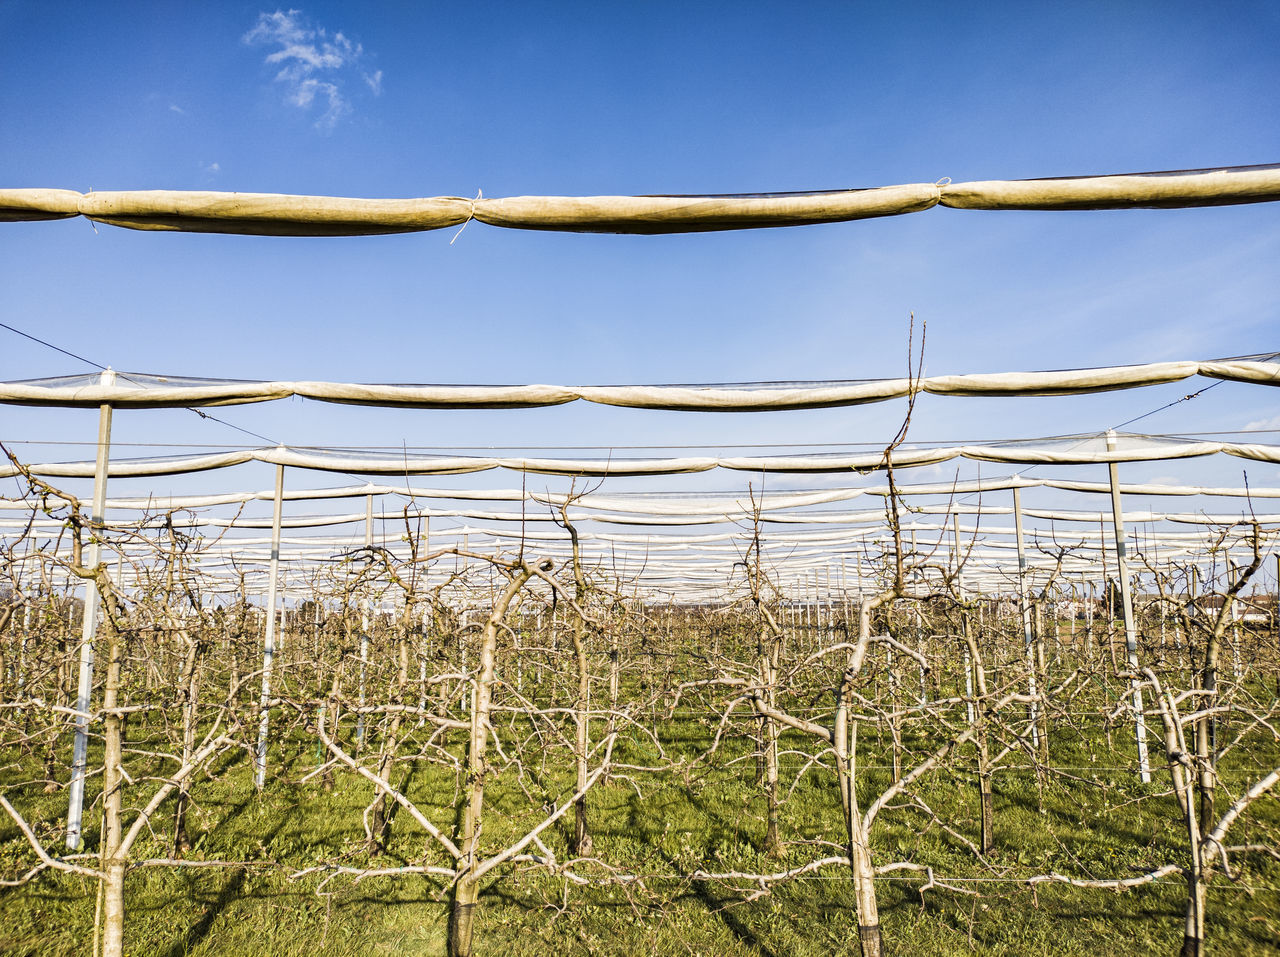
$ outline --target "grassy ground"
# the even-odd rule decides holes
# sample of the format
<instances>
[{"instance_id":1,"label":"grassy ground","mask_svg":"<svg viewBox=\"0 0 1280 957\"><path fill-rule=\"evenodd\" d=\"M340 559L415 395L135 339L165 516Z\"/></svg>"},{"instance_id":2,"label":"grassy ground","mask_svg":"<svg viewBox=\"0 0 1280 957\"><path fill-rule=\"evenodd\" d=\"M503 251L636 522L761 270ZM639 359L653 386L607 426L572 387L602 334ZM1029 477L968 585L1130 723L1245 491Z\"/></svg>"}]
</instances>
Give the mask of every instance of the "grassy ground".
<instances>
[{"instance_id":1,"label":"grassy ground","mask_svg":"<svg viewBox=\"0 0 1280 957\"><path fill-rule=\"evenodd\" d=\"M478 917L477 952L484 954L824 954L856 951L856 929L849 875L836 867L747 903L725 886L665 879L697 867L768 871L780 866L757 852L764 834L764 807L744 743L732 742L713 765L686 776L672 774L615 781L593 793L590 807L599 856L634 873L653 875L642 887L581 889L534 871L505 870L485 888ZM1128 876L1165 861L1180 861L1182 835L1172 798L1157 796L1166 779L1144 790L1123 771L1072 772L1041 789L1030 772L1013 768L996 776L996 849L985 869L958 842L910 807L885 810L872 832L877 863L909 859L935 867L940 877L1008 879L972 885L980 897L933 889L921 895L922 876L883 880L879 886L885 940L891 954L1172 954L1180 947L1184 889L1178 877L1122 894L1041 884L1034 892L1016 879L1052 869L1077 875ZM314 764L314 743L298 737L273 753L274 778L263 795L255 794L242 755L229 756L196 786L192 859L245 861L250 867L223 870L136 869L128 875L126 948L136 955L313 955L442 954L446 919L443 885L417 876L333 881L318 895L319 878L289 881L287 872L322 862L367 863L360 817L372 788L341 775L333 791L295 782ZM25 887L0 890L0 954L17 955L88 954L92 937L96 885L78 877L46 876ZM1219 875L1210 893L1210 953L1280 954L1280 865L1254 857L1236 884ZM792 865L833 852L815 842L838 841L841 830L832 774L819 766L803 773L783 808L782 831ZM971 839L977 835L977 790L964 761L931 777L919 795L951 826ZM493 844L526 828L539 815L510 771L492 786L485 833ZM407 792L439 822L449 821L456 783L452 772L423 768L408 779ZM49 846L57 848L66 796L23 789L9 798L26 810ZM1061 766L1119 765L1099 735L1055 742L1054 763ZM887 782L882 740L868 730L860 743L863 804ZM411 818L399 816L392 848L378 865L423 861L426 844ZM11 823L0 820L0 874L10 878L33 859ZM1280 824L1280 802L1272 798L1255 805L1252 821L1232 838L1261 837L1275 846ZM689 721L668 728L672 752L694 752L709 734L706 725ZM567 781L562 753L541 783L560 796ZM803 762L792 753L783 757L784 787L790 787ZM136 858L166 854L162 837L139 849ZM565 834L547 841L563 855ZM527 775L522 785L536 793L540 781ZM650 758L635 744L625 758Z\"/></svg>"}]
</instances>

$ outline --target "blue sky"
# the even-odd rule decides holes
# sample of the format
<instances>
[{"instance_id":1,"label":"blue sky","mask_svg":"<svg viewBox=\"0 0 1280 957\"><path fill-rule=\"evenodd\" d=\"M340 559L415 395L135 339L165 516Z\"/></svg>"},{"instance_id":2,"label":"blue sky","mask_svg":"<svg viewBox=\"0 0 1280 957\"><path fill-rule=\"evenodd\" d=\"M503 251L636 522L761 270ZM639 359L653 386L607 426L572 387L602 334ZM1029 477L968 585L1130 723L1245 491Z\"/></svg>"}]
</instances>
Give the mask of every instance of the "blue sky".
<instances>
[{"instance_id":1,"label":"blue sky","mask_svg":"<svg viewBox=\"0 0 1280 957\"><path fill-rule=\"evenodd\" d=\"M49 4L0 0L0 176L3 186L205 189L390 196L770 191L1280 162L1280 6L1271 3L867 4L302 4ZM0 312L6 321L117 369L211 376L417 382L675 382L882 377L904 372L908 314L928 323L927 369L933 373L1059 368L1280 350L1280 208L1266 205L1207 210L989 214L938 208L903 218L792 229L655 238L540 234L483 227L369 239L291 239L140 233L75 221L0 226ZM338 408L295 401L221 411L223 418L286 442L337 445L588 445L886 441L897 428L901 405L779 415L701 416L576 407L527 412L432 413ZM1099 430L1191 392L1181 385L1078 399L921 401L912 436L944 441ZM1154 432L1280 426L1273 390L1226 385L1142 423ZM241 443L243 435L180 411L117 416L118 442ZM93 439L93 412L0 409L5 439ZM0 330L0 379L78 372L87 367Z\"/></svg>"}]
</instances>

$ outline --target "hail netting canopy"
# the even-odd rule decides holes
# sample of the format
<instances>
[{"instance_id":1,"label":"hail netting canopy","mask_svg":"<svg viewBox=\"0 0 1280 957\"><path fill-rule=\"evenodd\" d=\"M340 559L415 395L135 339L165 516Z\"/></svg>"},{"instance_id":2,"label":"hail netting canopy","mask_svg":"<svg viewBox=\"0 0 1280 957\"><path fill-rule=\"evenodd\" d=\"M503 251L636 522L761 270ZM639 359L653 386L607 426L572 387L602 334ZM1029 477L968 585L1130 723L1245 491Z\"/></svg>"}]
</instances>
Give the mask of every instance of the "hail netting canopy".
<instances>
[{"instance_id":1,"label":"hail netting canopy","mask_svg":"<svg viewBox=\"0 0 1280 957\"><path fill-rule=\"evenodd\" d=\"M294 236L340 236L416 232L455 226L474 220L501 227L542 230L655 234L788 226L840 222L917 212L939 205L962 209L1005 210L1081 210L1215 206L1280 200L1280 165L1260 165L1199 170L956 183L943 180L933 183L814 192L722 195L465 198L374 199L250 193L156 190L79 192L62 189L0 189L0 220L25 221L86 217L96 222L136 229Z\"/></svg>"},{"instance_id":2,"label":"hail netting canopy","mask_svg":"<svg viewBox=\"0 0 1280 957\"><path fill-rule=\"evenodd\" d=\"M432 409L507 409L545 407L580 401L627 408L679 411L760 412L846 407L906 397L914 393L975 397L1075 395L1129 389L1180 381L1194 377L1280 386L1280 365L1275 354L1202 361L1176 361L1072 370L951 375L834 381L745 383L681 385L541 385L375 384L308 381L250 381L117 372L108 383L98 373L0 382L0 403L37 406L149 408L234 405L298 397L345 404Z\"/></svg>"},{"instance_id":3,"label":"hail netting canopy","mask_svg":"<svg viewBox=\"0 0 1280 957\"><path fill-rule=\"evenodd\" d=\"M784 455L750 456L707 455L666 457L555 458L524 456L474 456L277 447L111 460L109 478L174 475L231 467L255 461L292 468L365 475L453 475L501 469L540 475L599 477L676 475L720 469L759 474L850 473L936 465L961 457L970 461L1026 465L1081 465L1197 458L1222 453L1259 462L1280 463L1280 445L1199 440L1160 435L1114 434L1110 436L1072 436L935 447L900 447L891 451L855 452L818 452ZM35 474L51 477L93 477L96 467L92 461L24 465ZM22 469L16 465L0 466L0 477L19 475Z\"/></svg>"},{"instance_id":4,"label":"hail netting canopy","mask_svg":"<svg viewBox=\"0 0 1280 957\"><path fill-rule=\"evenodd\" d=\"M644 569L644 586L670 581L676 571L696 572L713 590L725 588L728 568L757 537L786 581L813 569L853 563L892 546L887 502L854 509L830 507L862 497L890 498L888 485L790 492L709 494L617 493L576 495L506 489L455 489L371 484L287 492L289 502L368 499L369 510L311 509L284 517L280 527L294 530L349 526L336 537L283 537L286 558L298 572L349 553L365 525L380 548L403 551L405 531L421 535L424 519L434 546L470 540L471 547L517 548L522 541L552 557L567 558L568 537L559 524L566 517L577 525L592 562L610 562L617 571ZM895 485L896 496L905 503L898 530L914 541L917 535L949 563L965 557L972 587L1009 585L1013 510L1005 493L1012 489L1058 488L1095 495L1110 491L1104 484L1033 480L1012 476L965 483ZM106 505L112 526L161 529L175 525L222 536L224 529L260 534L223 538L208 548L204 558L255 562L267 558L270 539L260 535L274 523L268 517L218 508L272 499L271 491L234 494L107 500ZM1238 546L1255 524L1271 539L1280 518L1274 511L1221 504L1213 511L1155 509L1139 505L1129 508L1128 521L1149 527L1143 540L1167 561L1181 556L1210 560L1224 529L1231 529ZM1029 535L1035 549L1031 568L1052 566L1054 549L1069 550L1065 570L1098 576L1112 534L1110 515L1095 497L1093 508L1026 507L1021 516L1040 523ZM1122 495L1209 494L1262 499L1280 498L1280 489L1201 489L1122 484ZM62 523L23 516L0 521L0 528L54 534ZM31 502L6 502L10 511L30 510ZM860 578L851 567L843 568L850 582ZM604 531L629 525L637 531ZM678 529L705 526L705 533Z\"/></svg>"},{"instance_id":5,"label":"hail netting canopy","mask_svg":"<svg viewBox=\"0 0 1280 957\"><path fill-rule=\"evenodd\" d=\"M1280 496L1280 490L1160 481L1099 482L1098 467L1230 456L1250 462L1280 463L1280 445L1218 438L1109 433L1012 440L743 455L710 448L677 455L458 454L430 449L379 450L281 444L104 460L3 464L0 475L20 478L23 472L55 482L92 478L139 481L266 464L282 477L282 490L107 497L108 521L142 529L181 526L207 535L206 568L250 560L252 581L275 540L296 569L325 567L363 539L395 551L426 522L433 538L509 550L530 541L554 557L567 554L566 521L586 523L579 536L595 562L620 562L650 586L684 583L704 598L725 587L735 563L754 540L785 579L878 553L906 535L958 564L963 555L973 587L1003 588L1010 580L1012 495L1039 490L1053 499L1017 507L1016 519L1032 522L1030 568L1051 564L1082 575L1105 573L1112 511L1098 509L1097 494L1229 498L1227 506L1131 509L1130 521L1147 526L1147 544L1162 555L1198 561L1218 547L1233 548L1241 530L1272 528L1275 518L1252 503ZM0 220L19 221L76 217L137 229L312 236L413 232L479 222L511 228L624 233L668 233L829 223L923 211L936 205L983 210L1070 210L1215 206L1280 200L1280 165L1262 165L1137 174L910 184L869 189L740 195L369 199L271 194L157 191L0 190ZM29 406L127 409L216 407L299 397L321 402L416 409L529 409L581 402L625 408L695 412L762 412L849 407L924 394L960 397L1020 397L1088 394L1194 380L1280 385L1276 353L1221 359L1158 362L1088 369L817 381L621 385L370 383L238 380L131 373L55 377L0 383L0 403ZM725 493L658 493L575 486L572 479L635 481L718 472L738 488ZM881 474L950 464L1055 470L1053 476L1023 474L889 485ZM488 489L464 484L422 487L415 478L505 473L561 479L568 490ZM30 500L1 501L0 529L57 533L57 521L32 514ZM255 503L333 502L333 506L268 518L252 510ZM365 484L323 489L294 488L326 473L373 479ZM845 487L776 489L786 478ZM291 536L257 534L272 527L291 531ZM870 496L869 508L847 504Z\"/></svg>"}]
</instances>

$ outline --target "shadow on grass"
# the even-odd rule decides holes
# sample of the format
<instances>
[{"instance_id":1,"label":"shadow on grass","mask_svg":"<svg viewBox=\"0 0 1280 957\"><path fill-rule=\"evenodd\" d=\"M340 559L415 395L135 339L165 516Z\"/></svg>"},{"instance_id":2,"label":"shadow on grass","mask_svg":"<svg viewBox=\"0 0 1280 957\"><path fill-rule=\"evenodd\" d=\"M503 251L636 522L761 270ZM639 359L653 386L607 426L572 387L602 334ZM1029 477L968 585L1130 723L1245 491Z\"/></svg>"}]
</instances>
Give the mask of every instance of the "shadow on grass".
<instances>
[{"instance_id":1,"label":"shadow on grass","mask_svg":"<svg viewBox=\"0 0 1280 957\"><path fill-rule=\"evenodd\" d=\"M777 957L776 953L758 937L749 925L730 909L734 900L732 896L719 896L713 892L709 883L693 880L689 885L693 895L745 946L755 953L770 957ZM710 828L703 831L712 846L731 836L736 840L742 830L738 823L729 821L709 803L690 793L685 793L684 798L695 811L703 816ZM664 851L659 844L655 843L656 859L661 860L675 872L681 867L678 860ZM638 819L643 812L637 801L631 800L630 816L633 823L638 823Z\"/></svg>"},{"instance_id":2,"label":"shadow on grass","mask_svg":"<svg viewBox=\"0 0 1280 957\"><path fill-rule=\"evenodd\" d=\"M249 868L237 868L234 874L218 893L199 920L178 940L161 953L162 957L182 957L207 938L218 919L233 903L242 898L249 873ZM256 792L251 790L243 800L230 805L231 809L224 819L224 823L231 821L244 812L253 801L262 799ZM262 837L262 845L267 845L279 834L288 820L288 815L278 814L275 823ZM172 904L171 900L165 902L165 906Z\"/></svg>"},{"instance_id":3,"label":"shadow on grass","mask_svg":"<svg viewBox=\"0 0 1280 957\"><path fill-rule=\"evenodd\" d=\"M197 923L192 926L180 940L175 941L165 950L161 952L161 957L183 957L207 938L217 920L230 905L242 897L248 873L247 869L241 868L236 871Z\"/></svg>"}]
</instances>

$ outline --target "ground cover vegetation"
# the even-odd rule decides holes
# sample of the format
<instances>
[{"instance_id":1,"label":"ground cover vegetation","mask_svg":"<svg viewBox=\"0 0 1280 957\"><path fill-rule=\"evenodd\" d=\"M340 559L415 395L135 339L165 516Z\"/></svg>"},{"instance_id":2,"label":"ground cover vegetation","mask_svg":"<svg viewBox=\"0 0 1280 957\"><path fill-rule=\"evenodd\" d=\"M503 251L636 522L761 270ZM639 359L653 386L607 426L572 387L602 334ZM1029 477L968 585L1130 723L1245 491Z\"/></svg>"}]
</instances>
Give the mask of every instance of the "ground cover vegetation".
<instances>
[{"instance_id":1,"label":"ground cover vegetation","mask_svg":"<svg viewBox=\"0 0 1280 957\"><path fill-rule=\"evenodd\" d=\"M1280 658L1274 600L1251 588L1268 550L1257 523L1224 527L1206 555L1143 568L1131 653L1115 588L1094 602L1056 574L978 595L965 587L965 555L904 541L891 499L885 540L867 550L860 589L831 588L801 602L786 596L757 533L738 558L717 604L665 603L583 558L567 507L559 515L574 551L558 563L517 547L502 553L433 548L407 510L399 544L357 548L306 570L309 595L272 620L273 656L264 659L265 609L213 586L227 575L201 568L202 539L175 513L105 530L71 497L29 475L31 514L61 519L60 542L15 535L6 542L0 642L0 952L19 954L733 953L794 954L1274 953L1280 950ZM82 581L93 582L100 603L92 709L76 710ZM84 830L69 848L66 823L75 722L86 728ZM94 542L116 559L94 561Z\"/></svg>"}]
</instances>

